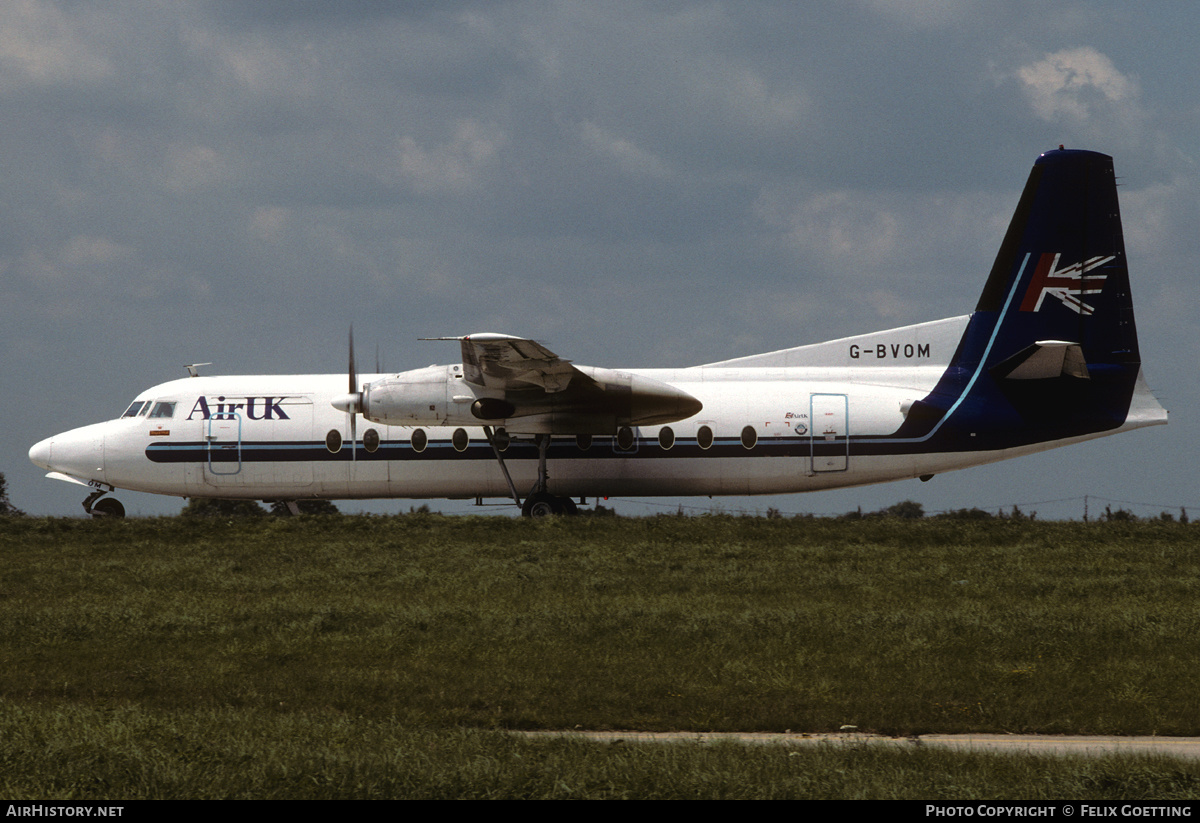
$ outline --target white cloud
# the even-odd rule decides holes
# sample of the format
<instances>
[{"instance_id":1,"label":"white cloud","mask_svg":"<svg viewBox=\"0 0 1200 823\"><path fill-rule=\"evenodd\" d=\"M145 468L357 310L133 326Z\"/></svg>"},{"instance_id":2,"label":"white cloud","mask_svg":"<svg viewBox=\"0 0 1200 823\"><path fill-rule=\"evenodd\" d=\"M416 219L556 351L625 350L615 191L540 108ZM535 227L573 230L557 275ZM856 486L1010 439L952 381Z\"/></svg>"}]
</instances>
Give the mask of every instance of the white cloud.
<instances>
[{"instance_id":1,"label":"white cloud","mask_svg":"<svg viewBox=\"0 0 1200 823\"><path fill-rule=\"evenodd\" d=\"M899 218L891 210L875 205L866 197L845 191L821 192L810 197L792 213L786 235L787 243L805 254L817 255L850 271L876 268L895 252L901 235Z\"/></svg>"},{"instance_id":2,"label":"white cloud","mask_svg":"<svg viewBox=\"0 0 1200 823\"><path fill-rule=\"evenodd\" d=\"M1036 114L1049 123L1063 118L1079 122L1087 121L1101 109L1111 111L1112 107L1133 106L1138 95L1138 85L1134 80L1121 73L1107 56L1090 47L1080 47L1047 54L1044 58L1019 68L1016 73Z\"/></svg>"},{"instance_id":3,"label":"white cloud","mask_svg":"<svg viewBox=\"0 0 1200 823\"><path fill-rule=\"evenodd\" d=\"M396 151L398 156L397 170L401 178L419 191L448 191L468 189L476 185L480 173L506 143L506 136L501 129L493 125L484 125L472 119L458 120L453 138L448 142L430 149L423 147L413 137L404 137L398 143Z\"/></svg>"},{"instance_id":4,"label":"white cloud","mask_svg":"<svg viewBox=\"0 0 1200 823\"><path fill-rule=\"evenodd\" d=\"M195 145L171 144L166 150L165 165L166 185L169 190L178 193L182 193L217 185L229 179L228 165L219 153L208 146Z\"/></svg>"},{"instance_id":5,"label":"white cloud","mask_svg":"<svg viewBox=\"0 0 1200 823\"><path fill-rule=\"evenodd\" d=\"M27 249L15 263L15 272L41 294L44 289L63 293L63 301L84 304L89 302L93 290L112 284L122 287L128 284L126 273L128 265L136 260L136 249L108 238L89 235L76 235L52 249L36 247Z\"/></svg>"},{"instance_id":6,"label":"white cloud","mask_svg":"<svg viewBox=\"0 0 1200 823\"><path fill-rule=\"evenodd\" d=\"M277 243L283 239L285 229L291 218L292 210L281 207L259 207L253 211L250 222L253 235L264 242Z\"/></svg>"},{"instance_id":7,"label":"white cloud","mask_svg":"<svg viewBox=\"0 0 1200 823\"><path fill-rule=\"evenodd\" d=\"M81 235L70 238L62 253L63 262L70 266L84 266L94 264L104 264L131 261L136 255L134 249L106 238Z\"/></svg>"},{"instance_id":8,"label":"white cloud","mask_svg":"<svg viewBox=\"0 0 1200 823\"><path fill-rule=\"evenodd\" d=\"M920 317L920 313L929 296L923 295L919 298L912 294L903 295L894 290L876 289L867 292L862 296L877 316L898 323L907 322L915 317Z\"/></svg>"},{"instance_id":9,"label":"white cloud","mask_svg":"<svg viewBox=\"0 0 1200 823\"><path fill-rule=\"evenodd\" d=\"M8 0L3 6L4 23L0 30L0 88L13 86L30 81L43 85L85 83L111 76L115 70L106 55L96 49L96 43L82 23L67 18L54 6L29 0Z\"/></svg>"},{"instance_id":10,"label":"white cloud","mask_svg":"<svg viewBox=\"0 0 1200 823\"><path fill-rule=\"evenodd\" d=\"M982 288L1017 201L1011 193L938 191L925 193L884 190L839 189L823 191L763 193L756 204L757 216L792 259L797 272L803 275L805 299L815 307L817 320L842 312L860 312L893 325L930 320L966 312Z\"/></svg>"},{"instance_id":11,"label":"white cloud","mask_svg":"<svg viewBox=\"0 0 1200 823\"><path fill-rule=\"evenodd\" d=\"M653 154L641 148L632 141L609 133L591 121L581 124L580 131L583 143L595 152L615 161L622 170L631 174L656 178L665 178L668 173L666 166Z\"/></svg>"}]
</instances>

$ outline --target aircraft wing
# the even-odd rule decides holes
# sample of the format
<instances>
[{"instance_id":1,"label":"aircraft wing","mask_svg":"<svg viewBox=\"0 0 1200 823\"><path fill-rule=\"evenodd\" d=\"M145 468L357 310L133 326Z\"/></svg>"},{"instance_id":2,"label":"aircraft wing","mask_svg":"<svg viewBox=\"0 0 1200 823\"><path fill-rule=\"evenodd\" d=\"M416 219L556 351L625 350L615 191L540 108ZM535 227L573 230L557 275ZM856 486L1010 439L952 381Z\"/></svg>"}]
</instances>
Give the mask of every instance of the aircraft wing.
<instances>
[{"instance_id":1,"label":"aircraft wing","mask_svg":"<svg viewBox=\"0 0 1200 823\"><path fill-rule=\"evenodd\" d=\"M589 377L565 360L533 340L495 333L483 333L458 338L461 345L465 380L474 385L502 391L517 391L538 388L551 394L566 390L573 380L591 381Z\"/></svg>"},{"instance_id":2,"label":"aircraft wing","mask_svg":"<svg viewBox=\"0 0 1200 823\"><path fill-rule=\"evenodd\" d=\"M688 393L666 383L636 374L586 366L578 367L531 339L495 333L484 333L448 338L424 338L457 341L461 344L464 382L474 387L479 399L470 406L477 420L505 420L510 431L541 431L553 433L609 433L621 425L652 425L683 419L699 412L703 405Z\"/></svg>"}]
</instances>

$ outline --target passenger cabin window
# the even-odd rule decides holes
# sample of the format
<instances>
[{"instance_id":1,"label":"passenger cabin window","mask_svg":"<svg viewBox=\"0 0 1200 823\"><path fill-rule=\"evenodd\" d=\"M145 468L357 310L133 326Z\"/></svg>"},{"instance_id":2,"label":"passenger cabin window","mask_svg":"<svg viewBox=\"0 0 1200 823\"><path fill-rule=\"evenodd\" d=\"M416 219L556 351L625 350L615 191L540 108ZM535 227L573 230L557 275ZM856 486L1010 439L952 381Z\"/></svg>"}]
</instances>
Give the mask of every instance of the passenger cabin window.
<instances>
[{"instance_id":1,"label":"passenger cabin window","mask_svg":"<svg viewBox=\"0 0 1200 823\"><path fill-rule=\"evenodd\" d=\"M149 416L151 418L169 418L173 417L176 404L175 402L156 402Z\"/></svg>"},{"instance_id":2,"label":"passenger cabin window","mask_svg":"<svg viewBox=\"0 0 1200 823\"><path fill-rule=\"evenodd\" d=\"M122 418L137 416L144 408L150 405L150 401L142 401L138 400L133 402L123 414Z\"/></svg>"},{"instance_id":3,"label":"passenger cabin window","mask_svg":"<svg viewBox=\"0 0 1200 823\"><path fill-rule=\"evenodd\" d=\"M616 440L618 448L625 451L632 450L635 444L635 435L632 429L627 426L623 426L618 429Z\"/></svg>"},{"instance_id":4,"label":"passenger cabin window","mask_svg":"<svg viewBox=\"0 0 1200 823\"><path fill-rule=\"evenodd\" d=\"M753 449L757 442L757 433L753 426L749 426L744 427L741 433L741 442L744 448L748 449Z\"/></svg>"},{"instance_id":5,"label":"passenger cabin window","mask_svg":"<svg viewBox=\"0 0 1200 823\"><path fill-rule=\"evenodd\" d=\"M672 428L668 426L665 426L660 429L658 437L660 447L664 450L668 450L674 445L675 439L675 435Z\"/></svg>"}]
</instances>

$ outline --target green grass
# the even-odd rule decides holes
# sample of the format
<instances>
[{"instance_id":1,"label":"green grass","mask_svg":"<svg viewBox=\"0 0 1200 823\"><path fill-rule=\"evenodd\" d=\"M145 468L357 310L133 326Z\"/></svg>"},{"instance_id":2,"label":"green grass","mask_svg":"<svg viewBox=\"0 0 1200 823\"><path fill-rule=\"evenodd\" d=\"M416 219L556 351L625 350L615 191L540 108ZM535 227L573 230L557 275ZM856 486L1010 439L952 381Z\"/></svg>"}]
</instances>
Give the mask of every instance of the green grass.
<instances>
[{"instance_id":1,"label":"green grass","mask_svg":"<svg viewBox=\"0 0 1200 823\"><path fill-rule=\"evenodd\" d=\"M674 796L735 796L736 778L664 776L655 758L706 774L722 746L666 748L671 754L627 754L647 748L516 740L486 730L571 728L724 731L833 731L846 724L886 734L977 732L1200 735L1200 526L1155 522L1082 524L1017 521L779 520L735 517L519 520L418 514L398 517L308 517L234 522L181 518L111 521L0 518L0 772L45 782L0 784L2 796L104 796L104 785L130 796L651 796L651 785ZM763 796L859 796L849 784L785 771L798 763L878 761L881 772L925 767L924 754L792 751L781 774L758 781ZM577 785L516 777L525 769L562 775L562 755L607 764ZM1195 795L1194 766L1146 766L1163 778L1162 791ZM463 752L420 776L399 777L416 751ZM988 783L970 782L972 794L918 780L931 797L1001 796ZM62 755L57 765L36 759L27 728ZM1089 760L1070 771L1084 797L1099 766ZM321 773L321 788L300 789L297 775ZM506 775L485 781L476 770L486 760ZM87 788L87 774L123 774ZM198 774L225 775L206 787ZM944 753L964 765L978 758Z\"/></svg>"},{"instance_id":2,"label":"green grass","mask_svg":"<svg viewBox=\"0 0 1200 823\"><path fill-rule=\"evenodd\" d=\"M728 743L605 744L576 739L525 739L504 733L461 729L428 730L330 712L283 713L236 709L151 711L134 708L34 710L0 700L0 797L53 799L467 799L836 799L840 798L978 800L1012 798L1027 800L1170 800L1200 796L1200 771L1192 764L1161 757L1112 756L1099 758L965 754L933 749L896 750L878 746L750 746Z\"/></svg>"}]
</instances>

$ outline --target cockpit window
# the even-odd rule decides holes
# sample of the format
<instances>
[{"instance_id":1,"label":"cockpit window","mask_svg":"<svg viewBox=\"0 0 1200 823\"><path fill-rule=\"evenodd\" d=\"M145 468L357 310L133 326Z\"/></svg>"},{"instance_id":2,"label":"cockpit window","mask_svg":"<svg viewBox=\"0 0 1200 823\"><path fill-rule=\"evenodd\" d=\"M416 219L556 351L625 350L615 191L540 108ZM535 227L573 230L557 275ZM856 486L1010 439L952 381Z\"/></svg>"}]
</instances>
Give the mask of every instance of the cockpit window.
<instances>
[{"instance_id":1,"label":"cockpit window","mask_svg":"<svg viewBox=\"0 0 1200 823\"><path fill-rule=\"evenodd\" d=\"M176 402L156 402L149 416L151 418L173 418Z\"/></svg>"},{"instance_id":2,"label":"cockpit window","mask_svg":"<svg viewBox=\"0 0 1200 823\"><path fill-rule=\"evenodd\" d=\"M126 410L122 416L124 418L137 416L141 412L150 405L149 401L142 401L138 400L133 402L130 407Z\"/></svg>"}]
</instances>

